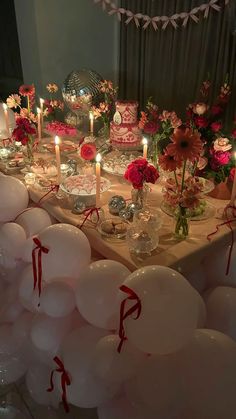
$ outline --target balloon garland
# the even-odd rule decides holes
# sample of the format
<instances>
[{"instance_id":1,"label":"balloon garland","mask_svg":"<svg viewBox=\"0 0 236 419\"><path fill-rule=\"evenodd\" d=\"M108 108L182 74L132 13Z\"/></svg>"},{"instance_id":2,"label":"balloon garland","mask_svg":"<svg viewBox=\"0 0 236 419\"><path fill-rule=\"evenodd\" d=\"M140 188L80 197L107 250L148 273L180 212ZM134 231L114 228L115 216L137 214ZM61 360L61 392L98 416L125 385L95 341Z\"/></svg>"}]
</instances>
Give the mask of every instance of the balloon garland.
<instances>
[{"instance_id":1,"label":"balloon garland","mask_svg":"<svg viewBox=\"0 0 236 419\"><path fill-rule=\"evenodd\" d=\"M204 3L199 6L194 8L188 12L184 11L180 13L176 13L170 16L157 16L151 17L147 15L140 13L135 13L130 10L124 8L120 8L116 6L117 5L111 1L113 0L94 0L94 3L100 3L104 11L106 10L109 15L117 15L118 20L121 22L122 16L126 16L125 24L129 24L132 20L138 29L141 25L144 30L149 26L152 26L155 31L159 29L159 25L163 31L166 29L168 25L172 25L176 30L179 26L178 21L182 21L182 26L186 27L187 23L192 20L196 23L200 22L199 21L199 14L203 14L204 19L207 19L209 15L209 11L212 9L218 12L221 10L221 6L219 6L219 0L211 0L207 3ZM229 5L228 4L230 0L225 0L225 5ZM144 24L142 26L142 20Z\"/></svg>"}]
</instances>

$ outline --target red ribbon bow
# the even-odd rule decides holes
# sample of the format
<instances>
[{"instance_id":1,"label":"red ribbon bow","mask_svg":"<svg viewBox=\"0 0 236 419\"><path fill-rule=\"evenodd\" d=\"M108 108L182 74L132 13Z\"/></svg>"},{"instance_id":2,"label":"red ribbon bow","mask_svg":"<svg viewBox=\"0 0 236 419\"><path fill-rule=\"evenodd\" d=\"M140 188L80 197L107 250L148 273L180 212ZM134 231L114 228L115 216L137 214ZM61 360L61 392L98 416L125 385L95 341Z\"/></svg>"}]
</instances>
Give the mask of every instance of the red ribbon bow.
<instances>
[{"instance_id":1,"label":"red ribbon bow","mask_svg":"<svg viewBox=\"0 0 236 419\"><path fill-rule=\"evenodd\" d=\"M211 238L211 236L215 235L219 230L220 228L221 227L225 225L228 226L231 232L231 241L229 253L228 258L225 275L227 276L229 273L230 269L231 259L234 243L234 231L231 224L232 222L236 221L236 207L231 205L228 205L224 210L223 216L224 215L226 219L226 221L216 225L216 230L208 235L207 238L210 242ZM230 211L231 217L230 219L229 215L229 211Z\"/></svg>"},{"instance_id":2,"label":"red ribbon bow","mask_svg":"<svg viewBox=\"0 0 236 419\"><path fill-rule=\"evenodd\" d=\"M53 370L52 370L50 377L50 386L47 390L48 392L52 392L54 390L54 386L53 379L54 372L58 372L61 373L61 378L62 396L62 400L64 408L67 413L69 412L69 407L67 402L66 391L66 386L68 386L72 383L71 382L68 372L65 369L63 362L56 356L53 359L56 364L59 366Z\"/></svg>"},{"instance_id":3,"label":"red ribbon bow","mask_svg":"<svg viewBox=\"0 0 236 419\"><path fill-rule=\"evenodd\" d=\"M124 320L135 312L137 311L136 317L133 319L137 320L140 316L142 308L141 303L141 301L137 294L131 289L128 287L124 285L123 284L120 288L121 292L122 291L129 295L121 302L120 311L120 317L119 334L120 340L121 338L119 345L117 349L118 353L120 353L124 342L127 339L125 335L124 324ZM125 312L125 306L127 301L131 300L129 301L136 300L136 303Z\"/></svg>"},{"instance_id":4,"label":"red ribbon bow","mask_svg":"<svg viewBox=\"0 0 236 419\"><path fill-rule=\"evenodd\" d=\"M33 266L34 286L34 291L36 287L38 284L38 286L39 298L41 294L42 274L42 253L48 254L49 250L49 249L43 246L42 247L41 241L37 238L36 237L32 239L36 245L36 246L32 251L32 262ZM38 257L36 261L36 253L38 250Z\"/></svg>"},{"instance_id":5,"label":"red ribbon bow","mask_svg":"<svg viewBox=\"0 0 236 419\"><path fill-rule=\"evenodd\" d=\"M91 217L93 213L96 213L97 217L97 222L94 224L97 224L99 220L100 216L99 218L99 212L100 208L94 207L92 208L91 208L84 210L82 214L86 215L85 216L84 220L83 221L79 227L81 229L84 225L88 218L90 218L90 222L91 221Z\"/></svg>"}]
</instances>

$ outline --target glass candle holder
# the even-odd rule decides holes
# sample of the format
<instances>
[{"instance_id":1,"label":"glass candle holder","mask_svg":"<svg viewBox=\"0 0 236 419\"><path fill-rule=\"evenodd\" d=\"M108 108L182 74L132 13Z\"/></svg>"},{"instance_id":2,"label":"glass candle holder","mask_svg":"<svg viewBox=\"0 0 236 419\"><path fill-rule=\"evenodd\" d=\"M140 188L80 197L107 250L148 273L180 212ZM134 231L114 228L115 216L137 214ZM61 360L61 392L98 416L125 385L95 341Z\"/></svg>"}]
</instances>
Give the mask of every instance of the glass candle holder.
<instances>
[{"instance_id":1,"label":"glass candle holder","mask_svg":"<svg viewBox=\"0 0 236 419\"><path fill-rule=\"evenodd\" d=\"M139 226L145 231L159 231L163 223L162 212L159 210L150 210L146 208L140 210L135 212L133 220L134 224Z\"/></svg>"},{"instance_id":2,"label":"glass candle holder","mask_svg":"<svg viewBox=\"0 0 236 419\"><path fill-rule=\"evenodd\" d=\"M127 232L126 239L128 246L131 252L138 254L151 254L151 252L157 248L159 241L159 236L157 231L153 230L144 230L141 225L135 225L131 227L130 227Z\"/></svg>"},{"instance_id":3,"label":"glass candle holder","mask_svg":"<svg viewBox=\"0 0 236 419\"><path fill-rule=\"evenodd\" d=\"M0 151L0 159L5 160L3 159L8 159L10 156L12 152L10 152L12 151L6 148L1 148Z\"/></svg>"}]
</instances>

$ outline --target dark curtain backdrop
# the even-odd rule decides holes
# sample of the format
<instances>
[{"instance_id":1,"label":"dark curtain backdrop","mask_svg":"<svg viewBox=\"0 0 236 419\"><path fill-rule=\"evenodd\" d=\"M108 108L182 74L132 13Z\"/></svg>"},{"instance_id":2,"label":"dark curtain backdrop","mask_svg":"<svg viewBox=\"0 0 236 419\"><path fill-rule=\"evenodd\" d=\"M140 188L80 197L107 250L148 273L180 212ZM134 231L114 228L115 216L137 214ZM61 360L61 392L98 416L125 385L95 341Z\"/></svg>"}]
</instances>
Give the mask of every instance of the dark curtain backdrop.
<instances>
[{"instance_id":1,"label":"dark curtain backdrop","mask_svg":"<svg viewBox=\"0 0 236 419\"><path fill-rule=\"evenodd\" d=\"M123 21L120 26L120 49L119 94L120 98L133 99L139 100L141 108L151 95L160 108L177 111L183 117L187 103L193 102L197 97L200 85L209 72L212 83L211 98L216 94L227 73L229 74L229 79L232 89L232 94L226 116L227 125L232 119L236 109L236 0L231 0L228 6L224 8L224 1L222 0L223 9L220 13L210 10L208 20L201 17L198 25L191 20L184 29L180 27L176 30L172 27L167 27L164 31L160 28L156 32L150 27L145 30L136 28L133 22L127 25ZM121 6L136 12L140 11L150 16L163 15L171 15L179 12L188 11L204 2L202 0L121 0Z\"/></svg>"},{"instance_id":2,"label":"dark curtain backdrop","mask_svg":"<svg viewBox=\"0 0 236 419\"><path fill-rule=\"evenodd\" d=\"M1 0L0 23L0 95L4 100L9 93L14 93L22 82L23 77L22 75L22 71L19 46L17 28L14 4L14 0Z\"/></svg>"}]
</instances>

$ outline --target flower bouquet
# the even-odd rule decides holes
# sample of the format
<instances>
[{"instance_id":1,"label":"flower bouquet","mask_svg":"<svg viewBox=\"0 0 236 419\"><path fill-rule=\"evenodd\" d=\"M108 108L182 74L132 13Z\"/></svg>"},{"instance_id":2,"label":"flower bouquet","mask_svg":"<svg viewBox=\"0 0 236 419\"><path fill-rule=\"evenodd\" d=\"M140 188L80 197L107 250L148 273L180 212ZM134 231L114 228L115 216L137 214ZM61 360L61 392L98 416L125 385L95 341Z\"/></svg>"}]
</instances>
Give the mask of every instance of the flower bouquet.
<instances>
[{"instance_id":1,"label":"flower bouquet","mask_svg":"<svg viewBox=\"0 0 236 419\"><path fill-rule=\"evenodd\" d=\"M129 164L123 177L131 183L133 187L133 191L131 192L132 196L132 200L134 204L138 204L139 208L140 209L144 207L146 201L148 188L147 188L146 184L149 183L155 184L159 177L159 173L157 169L152 165L148 163L146 159L138 158Z\"/></svg>"},{"instance_id":2,"label":"flower bouquet","mask_svg":"<svg viewBox=\"0 0 236 419\"><path fill-rule=\"evenodd\" d=\"M6 101L8 107L16 110L15 114L16 118L27 118L34 123L37 123L37 116L33 111L33 107L35 103L35 88L33 84L31 85L21 85L19 89L19 94L13 94L8 97Z\"/></svg>"},{"instance_id":3,"label":"flower bouquet","mask_svg":"<svg viewBox=\"0 0 236 419\"><path fill-rule=\"evenodd\" d=\"M144 134L149 134L151 141L150 145L152 162L156 168L158 164L158 154L166 147L170 140L170 137L173 133L175 129L182 125L182 121L177 116L175 112L170 112L165 110L159 114L158 110L158 106L154 104L150 98L147 103L146 110L141 112L141 117L139 123L139 128L142 129Z\"/></svg>"},{"instance_id":4,"label":"flower bouquet","mask_svg":"<svg viewBox=\"0 0 236 419\"><path fill-rule=\"evenodd\" d=\"M92 106L91 110L92 110L95 119L101 121L103 125L102 129L100 131L101 136L104 136L105 138L109 137L109 128L110 122L112 119L114 112L116 94L118 89L114 87L112 82L108 80L103 80L105 81L100 82L99 88L100 92L104 95L104 101L100 102L98 106Z\"/></svg>"},{"instance_id":5,"label":"flower bouquet","mask_svg":"<svg viewBox=\"0 0 236 419\"><path fill-rule=\"evenodd\" d=\"M200 138L200 133L189 128L179 128L175 130L170 139L171 140L164 150L163 154L159 158L159 164L162 169L173 174L166 182L166 186L164 190L164 203L169 206L176 219L175 230L175 237L182 239L187 237L189 233L188 218L193 215L193 211L198 213L203 210L204 205L200 199L204 190L204 182L200 179L191 175L187 169L187 164L197 161L203 151L203 144Z\"/></svg>"},{"instance_id":6,"label":"flower bouquet","mask_svg":"<svg viewBox=\"0 0 236 419\"><path fill-rule=\"evenodd\" d=\"M233 152L236 136L236 129L233 129L231 134L226 136L223 129L222 117L230 96L230 88L226 80L224 84L221 86L220 91L215 101L211 107L208 103L208 99L211 82L207 79L202 85L200 90L201 96L201 101L189 105L187 109L187 118L186 125L199 132L201 139L204 144L204 147L202 155L194 168L195 172L199 175L213 180L215 184L219 184L225 182L227 179L232 177L232 171L234 164Z\"/></svg>"},{"instance_id":7,"label":"flower bouquet","mask_svg":"<svg viewBox=\"0 0 236 419\"><path fill-rule=\"evenodd\" d=\"M17 126L14 130L12 136L14 140L21 143L26 149L26 164L31 165L33 162L33 150L35 145L37 144L35 140L36 129L34 124L33 123L30 119L19 116L16 120L16 124Z\"/></svg>"},{"instance_id":8,"label":"flower bouquet","mask_svg":"<svg viewBox=\"0 0 236 419\"><path fill-rule=\"evenodd\" d=\"M56 95L58 91L58 86L54 83L51 83L47 84L46 88L50 95L50 98L44 100L44 105L43 116L49 121L54 121L52 120L60 121L62 120L64 107L64 102L61 100L55 98L54 95Z\"/></svg>"}]
</instances>

